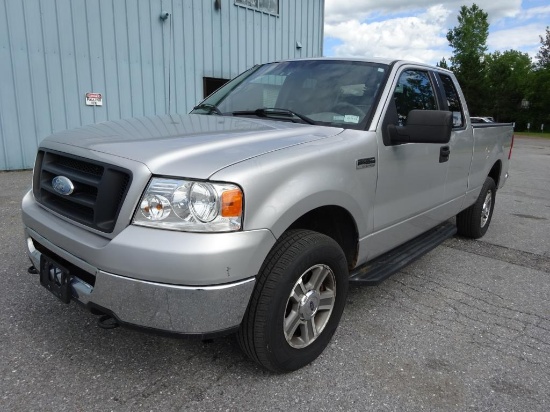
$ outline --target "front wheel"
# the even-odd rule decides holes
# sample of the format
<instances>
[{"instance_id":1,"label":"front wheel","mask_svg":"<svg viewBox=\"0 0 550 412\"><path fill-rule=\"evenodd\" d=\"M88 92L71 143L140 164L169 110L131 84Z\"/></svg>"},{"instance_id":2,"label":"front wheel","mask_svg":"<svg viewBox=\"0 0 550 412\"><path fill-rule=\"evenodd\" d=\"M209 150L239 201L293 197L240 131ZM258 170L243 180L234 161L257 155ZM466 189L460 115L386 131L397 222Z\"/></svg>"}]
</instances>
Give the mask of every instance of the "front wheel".
<instances>
[{"instance_id":1,"label":"front wheel","mask_svg":"<svg viewBox=\"0 0 550 412\"><path fill-rule=\"evenodd\" d=\"M481 238L487 232L492 216L495 203L496 187L494 180L488 176L475 203L458 214L456 220L458 234L464 236L476 239Z\"/></svg>"},{"instance_id":2,"label":"front wheel","mask_svg":"<svg viewBox=\"0 0 550 412\"><path fill-rule=\"evenodd\" d=\"M243 351L253 360L272 371L281 372L293 371L306 365L318 357L328 344L337 327L343 311L348 290L347 265L343 251L335 241L327 236L307 230L291 230L283 235L270 252L259 273L255 289L238 334L238 341Z\"/></svg>"}]
</instances>

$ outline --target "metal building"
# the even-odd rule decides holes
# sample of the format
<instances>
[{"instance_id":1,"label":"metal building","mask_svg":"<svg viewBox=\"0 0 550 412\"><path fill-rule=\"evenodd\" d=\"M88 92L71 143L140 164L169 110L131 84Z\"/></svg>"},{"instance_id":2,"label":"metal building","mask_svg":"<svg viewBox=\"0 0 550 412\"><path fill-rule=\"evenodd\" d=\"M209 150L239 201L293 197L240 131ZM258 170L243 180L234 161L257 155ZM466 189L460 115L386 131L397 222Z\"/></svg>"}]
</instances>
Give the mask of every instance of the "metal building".
<instances>
[{"instance_id":1,"label":"metal building","mask_svg":"<svg viewBox=\"0 0 550 412\"><path fill-rule=\"evenodd\" d=\"M53 132L108 120L164 113L187 113L197 101L227 80L257 63L289 58L322 56L324 0L0 0L0 170L32 168L38 143Z\"/></svg>"}]
</instances>

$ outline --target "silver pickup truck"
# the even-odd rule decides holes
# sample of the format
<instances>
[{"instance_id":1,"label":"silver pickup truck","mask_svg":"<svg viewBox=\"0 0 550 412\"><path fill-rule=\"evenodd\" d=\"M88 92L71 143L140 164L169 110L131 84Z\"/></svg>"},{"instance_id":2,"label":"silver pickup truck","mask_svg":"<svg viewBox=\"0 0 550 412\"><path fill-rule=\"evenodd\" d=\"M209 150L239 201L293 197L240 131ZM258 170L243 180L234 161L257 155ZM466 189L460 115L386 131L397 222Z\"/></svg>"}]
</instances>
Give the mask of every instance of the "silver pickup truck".
<instances>
[{"instance_id":1,"label":"silver pickup truck","mask_svg":"<svg viewBox=\"0 0 550 412\"><path fill-rule=\"evenodd\" d=\"M65 303L75 301L117 323L205 338L236 332L242 350L256 362L274 371L292 371L313 361L325 348L340 322L349 283L375 285L455 233L472 238L483 237L490 223L497 191L506 181L513 136L512 126L493 123L473 127L460 87L451 72L434 67L403 61L344 59L307 59L258 65L238 76L195 107L190 115L169 115L107 122L55 134L42 141L35 163L32 190L23 198L22 209L28 253L41 284Z\"/></svg>"}]
</instances>

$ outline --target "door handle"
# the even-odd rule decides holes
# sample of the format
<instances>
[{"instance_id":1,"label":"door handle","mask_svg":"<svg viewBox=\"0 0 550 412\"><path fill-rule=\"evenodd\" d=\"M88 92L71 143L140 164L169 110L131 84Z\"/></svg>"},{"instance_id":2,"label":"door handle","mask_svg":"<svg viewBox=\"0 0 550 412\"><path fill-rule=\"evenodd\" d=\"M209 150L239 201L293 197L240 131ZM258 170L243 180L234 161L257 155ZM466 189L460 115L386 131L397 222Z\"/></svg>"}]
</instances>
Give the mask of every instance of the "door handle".
<instances>
[{"instance_id":1,"label":"door handle","mask_svg":"<svg viewBox=\"0 0 550 412\"><path fill-rule=\"evenodd\" d=\"M442 146L440 149L439 163L447 162L449 160L450 154L450 147L448 146Z\"/></svg>"}]
</instances>

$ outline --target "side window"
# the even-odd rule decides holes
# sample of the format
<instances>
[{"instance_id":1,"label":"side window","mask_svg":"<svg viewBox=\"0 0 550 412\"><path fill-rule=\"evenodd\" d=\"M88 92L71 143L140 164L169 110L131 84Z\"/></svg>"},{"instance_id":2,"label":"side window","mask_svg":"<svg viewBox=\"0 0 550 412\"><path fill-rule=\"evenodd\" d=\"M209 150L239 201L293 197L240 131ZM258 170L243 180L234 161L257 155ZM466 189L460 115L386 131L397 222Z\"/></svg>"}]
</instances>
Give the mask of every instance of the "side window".
<instances>
[{"instance_id":1,"label":"side window","mask_svg":"<svg viewBox=\"0 0 550 412\"><path fill-rule=\"evenodd\" d=\"M436 100L433 86L430 80L428 73L420 70L405 70L400 76L396 87L394 91L394 99L396 106L398 118L398 124L402 126L406 125L406 121L408 114L411 110L437 110Z\"/></svg>"},{"instance_id":2,"label":"side window","mask_svg":"<svg viewBox=\"0 0 550 412\"><path fill-rule=\"evenodd\" d=\"M453 113L453 127L464 127L464 117L459 96L455 86L451 77L447 75L439 73L440 78L445 92L447 102L448 110Z\"/></svg>"}]
</instances>

